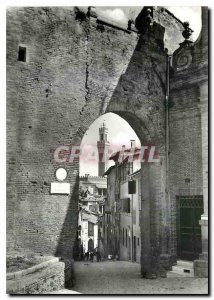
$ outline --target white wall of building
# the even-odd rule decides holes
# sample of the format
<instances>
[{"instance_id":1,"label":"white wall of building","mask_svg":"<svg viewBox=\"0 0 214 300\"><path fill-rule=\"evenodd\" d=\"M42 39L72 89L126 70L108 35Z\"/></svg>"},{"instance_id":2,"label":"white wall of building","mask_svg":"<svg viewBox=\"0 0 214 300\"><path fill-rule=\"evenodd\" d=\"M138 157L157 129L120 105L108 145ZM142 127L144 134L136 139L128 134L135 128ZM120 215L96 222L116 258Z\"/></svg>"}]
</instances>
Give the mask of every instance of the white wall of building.
<instances>
[{"instance_id":1,"label":"white wall of building","mask_svg":"<svg viewBox=\"0 0 214 300\"><path fill-rule=\"evenodd\" d=\"M83 219L82 223L81 236L81 243L82 241L84 251L87 252L88 250L88 243L89 239L92 239L94 242L94 248L98 247L98 224L94 224L94 235L89 237L88 234L88 221L84 221Z\"/></svg>"},{"instance_id":2,"label":"white wall of building","mask_svg":"<svg viewBox=\"0 0 214 300\"><path fill-rule=\"evenodd\" d=\"M83 251L87 252L88 250L88 221L82 221L81 237L81 239L83 246Z\"/></svg>"},{"instance_id":3,"label":"white wall of building","mask_svg":"<svg viewBox=\"0 0 214 300\"><path fill-rule=\"evenodd\" d=\"M95 224L94 227L94 238L93 236L94 244L94 248L98 247L98 224Z\"/></svg>"},{"instance_id":4,"label":"white wall of building","mask_svg":"<svg viewBox=\"0 0 214 300\"><path fill-rule=\"evenodd\" d=\"M141 199L141 193L140 174L137 173L133 178L133 180L136 180L136 194L132 195L128 194L128 181L124 182L120 185L120 199L130 198L130 208L132 213L132 202L133 204L133 210L135 217L130 213L126 213L122 212L120 214L120 231L121 229L120 236L121 236L120 243L120 260L128 260L132 259L132 234L131 230L133 224L133 237L136 236L136 262L140 263L141 249L141 240L140 221ZM126 243L126 230L127 232L127 237L128 241ZM124 244L123 241L123 230L124 232Z\"/></svg>"}]
</instances>

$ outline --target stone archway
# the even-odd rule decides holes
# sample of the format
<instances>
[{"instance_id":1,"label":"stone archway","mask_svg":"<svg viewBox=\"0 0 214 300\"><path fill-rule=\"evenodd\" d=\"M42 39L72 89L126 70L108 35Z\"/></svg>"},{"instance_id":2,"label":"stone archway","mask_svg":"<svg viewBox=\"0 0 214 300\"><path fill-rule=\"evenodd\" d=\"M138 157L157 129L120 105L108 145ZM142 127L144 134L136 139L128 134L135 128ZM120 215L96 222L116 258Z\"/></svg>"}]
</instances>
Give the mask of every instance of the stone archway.
<instances>
[{"instance_id":1,"label":"stone archway","mask_svg":"<svg viewBox=\"0 0 214 300\"><path fill-rule=\"evenodd\" d=\"M111 97L108 92L102 101L100 95L93 91L93 77L90 78L90 67L88 67L88 87L90 91L87 95L87 100L84 106L80 117L78 130L73 137L74 144L80 144L81 140L89 126L101 115L110 112L117 114L129 123L139 137L142 145L155 145L161 157L159 166L143 166L142 169L146 174L145 178L151 178L147 181L148 191L147 189L146 201L142 199L143 218L144 222L143 226L150 228L142 237L143 242L142 255L142 275L146 277L150 270L158 276L161 274L161 256L167 265L170 258L170 252L169 250L172 245L171 241L169 208L170 204L165 197L165 186L166 182L165 173L165 104L164 106L166 87L166 65L167 57L162 44L160 45L159 40L163 39L164 34L164 30L162 26L156 24L152 31L148 34L141 35L138 41L126 67L126 72L120 76L117 86L111 93ZM71 167L78 172L78 161ZM60 254L66 246L63 241L63 246L58 248ZM77 192L74 192L72 199L77 198ZM78 185L78 177L76 176L77 187ZM90 88L90 81L91 79L92 88ZM167 244L164 243L167 238Z\"/></svg>"},{"instance_id":2,"label":"stone archway","mask_svg":"<svg viewBox=\"0 0 214 300\"><path fill-rule=\"evenodd\" d=\"M7 204L7 246L9 250L25 249L44 254L49 254L72 259L72 248L76 235L77 226L79 185L78 170L78 160L67 166L66 162L54 163L52 154L59 145L79 145L85 132L92 122L105 112L113 112L124 118L136 132L143 144L151 143L158 147L163 158L159 166L144 166L148 189L142 203L145 212L144 221L149 230L143 236L145 247L142 251L143 257L149 263L141 273L146 276L150 269L159 269L160 254L166 254L170 245L170 232L169 242L165 248L161 238L169 221L164 213L164 206L169 207L164 198L164 190L165 178L164 174L165 116L165 91L166 53L164 49L164 28L155 22L146 32L121 30L104 23L101 25L94 15L88 14L83 22L79 22L74 11L63 8L31 8L25 7L8 11L7 38L7 63L8 67L7 102L7 117L11 127L8 133L8 180L9 184ZM70 185L70 194L54 195L50 194L50 184L56 180L55 171L60 165L68 169L67 181ZM29 60L25 63L17 61L17 51L20 41L24 41ZM160 231L160 223L164 225ZM16 157L13 153L16 148Z\"/></svg>"},{"instance_id":3,"label":"stone archway","mask_svg":"<svg viewBox=\"0 0 214 300\"><path fill-rule=\"evenodd\" d=\"M166 274L166 270L169 270L172 264L172 246L173 242L170 230L171 230L171 226L170 203L166 191L166 162L165 145L154 144L159 156L160 161L157 163L142 163L141 168L141 245L141 271L142 277L149 278L164 277ZM149 140L151 145L152 143L149 136L143 132L144 127L142 124L142 120L137 119L133 113L121 112L113 112L124 118L129 124L133 128L137 131L139 138L140 136L142 145L146 146Z\"/></svg>"}]
</instances>

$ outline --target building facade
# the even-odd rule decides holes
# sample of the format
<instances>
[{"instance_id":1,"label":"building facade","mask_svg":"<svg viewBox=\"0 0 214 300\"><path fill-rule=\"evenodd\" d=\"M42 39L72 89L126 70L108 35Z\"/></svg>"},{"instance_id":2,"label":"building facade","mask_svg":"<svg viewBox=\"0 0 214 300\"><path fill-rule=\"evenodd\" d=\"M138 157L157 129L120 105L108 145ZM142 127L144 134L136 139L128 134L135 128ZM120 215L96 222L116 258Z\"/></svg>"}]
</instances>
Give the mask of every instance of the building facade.
<instances>
[{"instance_id":1,"label":"building facade","mask_svg":"<svg viewBox=\"0 0 214 300\"><path fill-rule=\"evenodd\" d=\"M120 260L130 260L134 262L140 263L141 255L141 194L141 180L140 176L141 176L140 170L130 174L120 185L120 206L119 210L120 216ZM130 180L134 182L136 186L134 194L129 194L129 184Z\"/></svg>"},{"instance_id":2,"label":"building facade","mask_svg":"<svg viewBox=\"0 0 214 300\"><path fill-rule=\"evenodd\" d=\"M80 243L83 253L88 252L86 251L93 252L97 247L99 250L102 256L104 252L103 242L102 221L104 209L105 200L107 192L107 182L106 178L97 176L90 176L88 175L80 177L80 182L79 205L79 216L78 227Z\"/></svg>"},{"instance_id":3,"label":"building facade","mask_svg":"<svg viewBox=\"0 0 214 300\"><path fill-rule=\"evenodd\" d=\"M106 256L111 255L117 259L131 261L140 263L141 249L141 227L140 223L141 217L141 174L139 161L135 160L132 162L128 162L126 158L119 162L119 151L109 158L115 161L115 165L110 167L106 172L107 178L107 197L105 206L104 225L105 230L104 241ZM134 183L135 193L133 194L129 194L130 190L129 186L131 181ZM130 151L130 149L123 149L125 157ZM140 152L137 148L132 152Z\"/></svg>"},{"instance_id":4,"label":"building facade","mask_svg":"<svg viewBox=\"0 0 214 300\"><path fill-rule=\"evenodd\" d=\"M89 252L93 252L97 248L103 257L104 253L103 240L103 226L102 228L103 220L104 206L107 193L107 179L103 176L107 167L108 161L107 157L108 155L109 144L108 139L108 130L104 122L99 129L99 139L97 143L98 157L99 157L98 166L98 176L91 176L88 174L80 177L79 204L78 236L80 246L78 251L83 253Z\"/></svg>"}]
</instances>

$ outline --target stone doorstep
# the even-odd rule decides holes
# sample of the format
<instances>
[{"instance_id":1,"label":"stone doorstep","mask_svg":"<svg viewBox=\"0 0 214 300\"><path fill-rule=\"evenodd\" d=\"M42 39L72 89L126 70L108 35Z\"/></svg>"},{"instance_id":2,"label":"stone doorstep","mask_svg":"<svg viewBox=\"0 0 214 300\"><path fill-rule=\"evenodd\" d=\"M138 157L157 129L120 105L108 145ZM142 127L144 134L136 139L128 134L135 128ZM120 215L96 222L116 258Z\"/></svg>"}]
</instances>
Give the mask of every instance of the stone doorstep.
<instances>
[{"instance_id":1,"label":"stone doorstep","mask_svg":"<svg viewBox=\"0 0 214 300\"><path fill-rule=\"evenodd\" d=\"M193 262L188 261L184 261L181 260L177 261L177 265L172 266L172 271L167 272L167 277L194 277L194 275Z\"/></svg>"},{"instance_id":2,"label":"stone doorstep","mask_svg":"<svg viewBox=\"0 0 214 300\"><path fill-rule=\"evenodd\" d=\"M192 273L183 273L175 271L170 271L168 272L167 273L167 278L193 278L194 276L194 274Z\"/></svg>"},{"instance_id":3,"label":"stone doorstep","mask_svg":"<svg viewBox=\"0 0 214 300\"><path fill-rule=\"evenodd\" d=\"M193 268L191 268L175 265L177 266L173 266L172 268L172 272L173 271L180 273L190 274L194 274L194 272Z\"/></svg>"},{"instance_id":4,"label":"stone doorstep","mask_svg":"<svg viewBox=\"0 0 214 300\"><path fill-rule=\"evenodd\" d=\"M193 264L195 264L191 261L179 260L177 261L177 265L182 266L184 266L186 268L192 268L193 270Z\"/></svg>"}]
</instances>

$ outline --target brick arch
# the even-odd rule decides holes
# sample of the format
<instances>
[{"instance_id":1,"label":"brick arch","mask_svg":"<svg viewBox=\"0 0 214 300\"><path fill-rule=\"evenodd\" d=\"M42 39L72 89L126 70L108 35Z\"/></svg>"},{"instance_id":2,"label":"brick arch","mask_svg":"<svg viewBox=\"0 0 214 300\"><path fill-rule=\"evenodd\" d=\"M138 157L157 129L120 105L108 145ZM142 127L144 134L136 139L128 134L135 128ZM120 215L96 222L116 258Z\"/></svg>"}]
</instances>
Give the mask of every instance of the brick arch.
<instances>
[{"instance_id":1,"label":"brick arch","mask_svg":"<svg viewBox=\"0 0 214 300\"><path fill-rule=\"evenodd\" d=\"M112 113L120 117L124 120L130 125L137 135L141 142L149 141L149 132L145 125L144 126L144 122L139 119L134 113L127 111L117 111L111 110L113 111L106 111L106 112L99 115L94 119L89 118L85 120L85 124L79 127L79 130L78 135L75 136L76 140L81 141L83 138L86 132L91 125L102 116L109 113Z\"/></svg>"},{"instance_id":2,"label":"brick arch","mask_svg":"<svg viewBox=\"0 0 214 300\"><path fill-rule=\"evenodd\" d=\"M165 145L165 105L166 83L166 70L167 58L165 54L160 52L159 54L152 52L148 53L150 49L142 46L144 37L141 37L128 65L125 73L121 76L112 96L107 105L105 112L112 112L119 115L127 121L139 136L142 143L152 143L158 145Z\"/></svg>"},{"instance_id":3,"label":"brick arch","mask_svg":"<svg viewBox=\"0 0 214 300\"><path fill-rule=\"evenodd\" d=\"M113 91L108 92L112 82L99 84L99 89L103 92L94 91L94 80L90 72L90 67L88 67L88 73L87 82L88 86L86 102L83 105L79 121L79 126L73 137L73 142L80 143L85 133L91 124L100 116L106 113L111 112L117 114L129 123L138 136L142 144L152 144L161 148L164 156L165 136L165 109L164 102L165 98L166 56L163 47L158 44L155 34L159 34L154 32L154 36L140 36L139 40L134 50L124 73L120 75L118 82ZM165 224L159 233L159 228L162 214L167 218L167 214L163 214L170 204L166 203L165 190L165 177L164 160L158 166L151 166L147 165L142 171L143 177L142 182L142 186L146 187L145 201L142 202L142 208L145 213L143 227L149 229L146 235L142 231L142 245L144 245L142 259L142 276L147 277L154 273L161 274L161 269L160 256L165 254L168 250L162 248L165 239L170 237L165 233L169 221L163 222ZM67 225L70 222L71 212L68 210L61 234L62 246L58 248L58 253L63 253L67 246L67 242L64 237L67 233ZM73 190L71 206L77 194L77 190ZM161 30L159 38L163 37L163 31ZM76 188L78 185L78 178L76 181ZM78 164L74 167L78 170Z\"/></svg>"},{"instance_id":4,"label":"brick arch","mask_svg":"<svg viewBox=\"0 0 214 300\"><path fill-rule=\"evenodd\" d=\"M154 127L150 127L153 125L147 124L147 121L142 118L140 119L137 115L132 112L128 111L119 111L111 110L106 113L110 112L115 114L121 117L122 118L130 125L137 135L142 145L143 144L152 144L159 146L163 145L160 143L163 142L163 138L162 140L157 138L157 133L154 134ZM152 134L153 132L153 136Z\"/></svg>"},{"instance_id":5,"label":"brick arch","mask_svg":"<svg viewBox=\"0 0 214 300\"><path fill-rule=\"evenodd\" d=\"M79 141L83 136L88 127L100 116L105 113L110 112L117 114L126 120L136 132L143 143L151 143L159 145L164 145L165 141L165 105L167 60L167 56L162 41L164 38L164 33L165 29L160 25L156 24L153 30L148 34L140 35L137 40L133 35L132 47L129 51L128 57L118 69L117 78L114 68L111 77L107 66L102 64L106 55L97 65L93 64L95 59L93 51L90 63L87 66L87 82L86 101L83 105L80 114L80 126L75 135ZM105 76L101 83L97 83L97 78ZM96 70L94 70L93 66L96 66Z\"/></svg>"},{"instance_id":6,"label":"brick arch","mask_svg":"<svg viewBox=\"0 0 214 300\"><path fill-rule=\"evenodd\" d=\"M153 164L142 164L141 175L141 188L143 200L141 204L142 211L141 238L142 249L141 260L141 272L143 277L148 278L156 276L164 276L165 271L161 264L170 264L169 262L171 258L168 254L168 248L170 244L169 239L170 218L168 214L170 203L167 203L165 179L166 181L165 164L165 135L159 136L159 132L153 124L149 123L147 118L143 115L141 118L134 113L128 110L124 111L111 109L115 106L111 102L105 114L101 114L98 118L102 115L104 115L110 112L119 116L125 120L133 129L139 138L142 145L151 144L156 146L160 155L160 161L157 165ZM168 238L168 244L165 242ZM144 227L147 229L145 233ZM90 122L89 127L92 123L94 122ZM168 246L165 247L166 243Z\"/></svg>"},{"instance_id":7,"label":"brick arch","mask_svg":"<svg viewBox=\"0 0 214 300\"><path fill-rule=\"evenodd\" d=\"M8 37L7 44L8 48L7 59L8 68L7 101L8 119L12 124L8 134L8 153L10 190L7 198L8 210L8 249L27 249L37 252L52 254L62 257L72 258L72 248L76 233L77 226L78 192L78 164L70 165L67 180L71 185L71 195L50 195L50 184L55 181L55 166L51 161L52 155L49 153L61 144L79 144L89 125L101 115L108 112L116 113L127 121L135 131L142 142L156 143L160 145L164 144L164 96L166 57L163 46L160 41L164 36L163 28L157 25L149 36L142 36L134 32L121 31L105 24L105 31L101 32L90 18L80 24L75 18L75 13L64 8L29 8L25 7L8 11L7 26ZM25 63L17 61L17 48L20 41L27 44L27 51L30 55L29 61ZM14 159L14 149L16 149L16 159Z\"/></svg>"}]
</instances>

